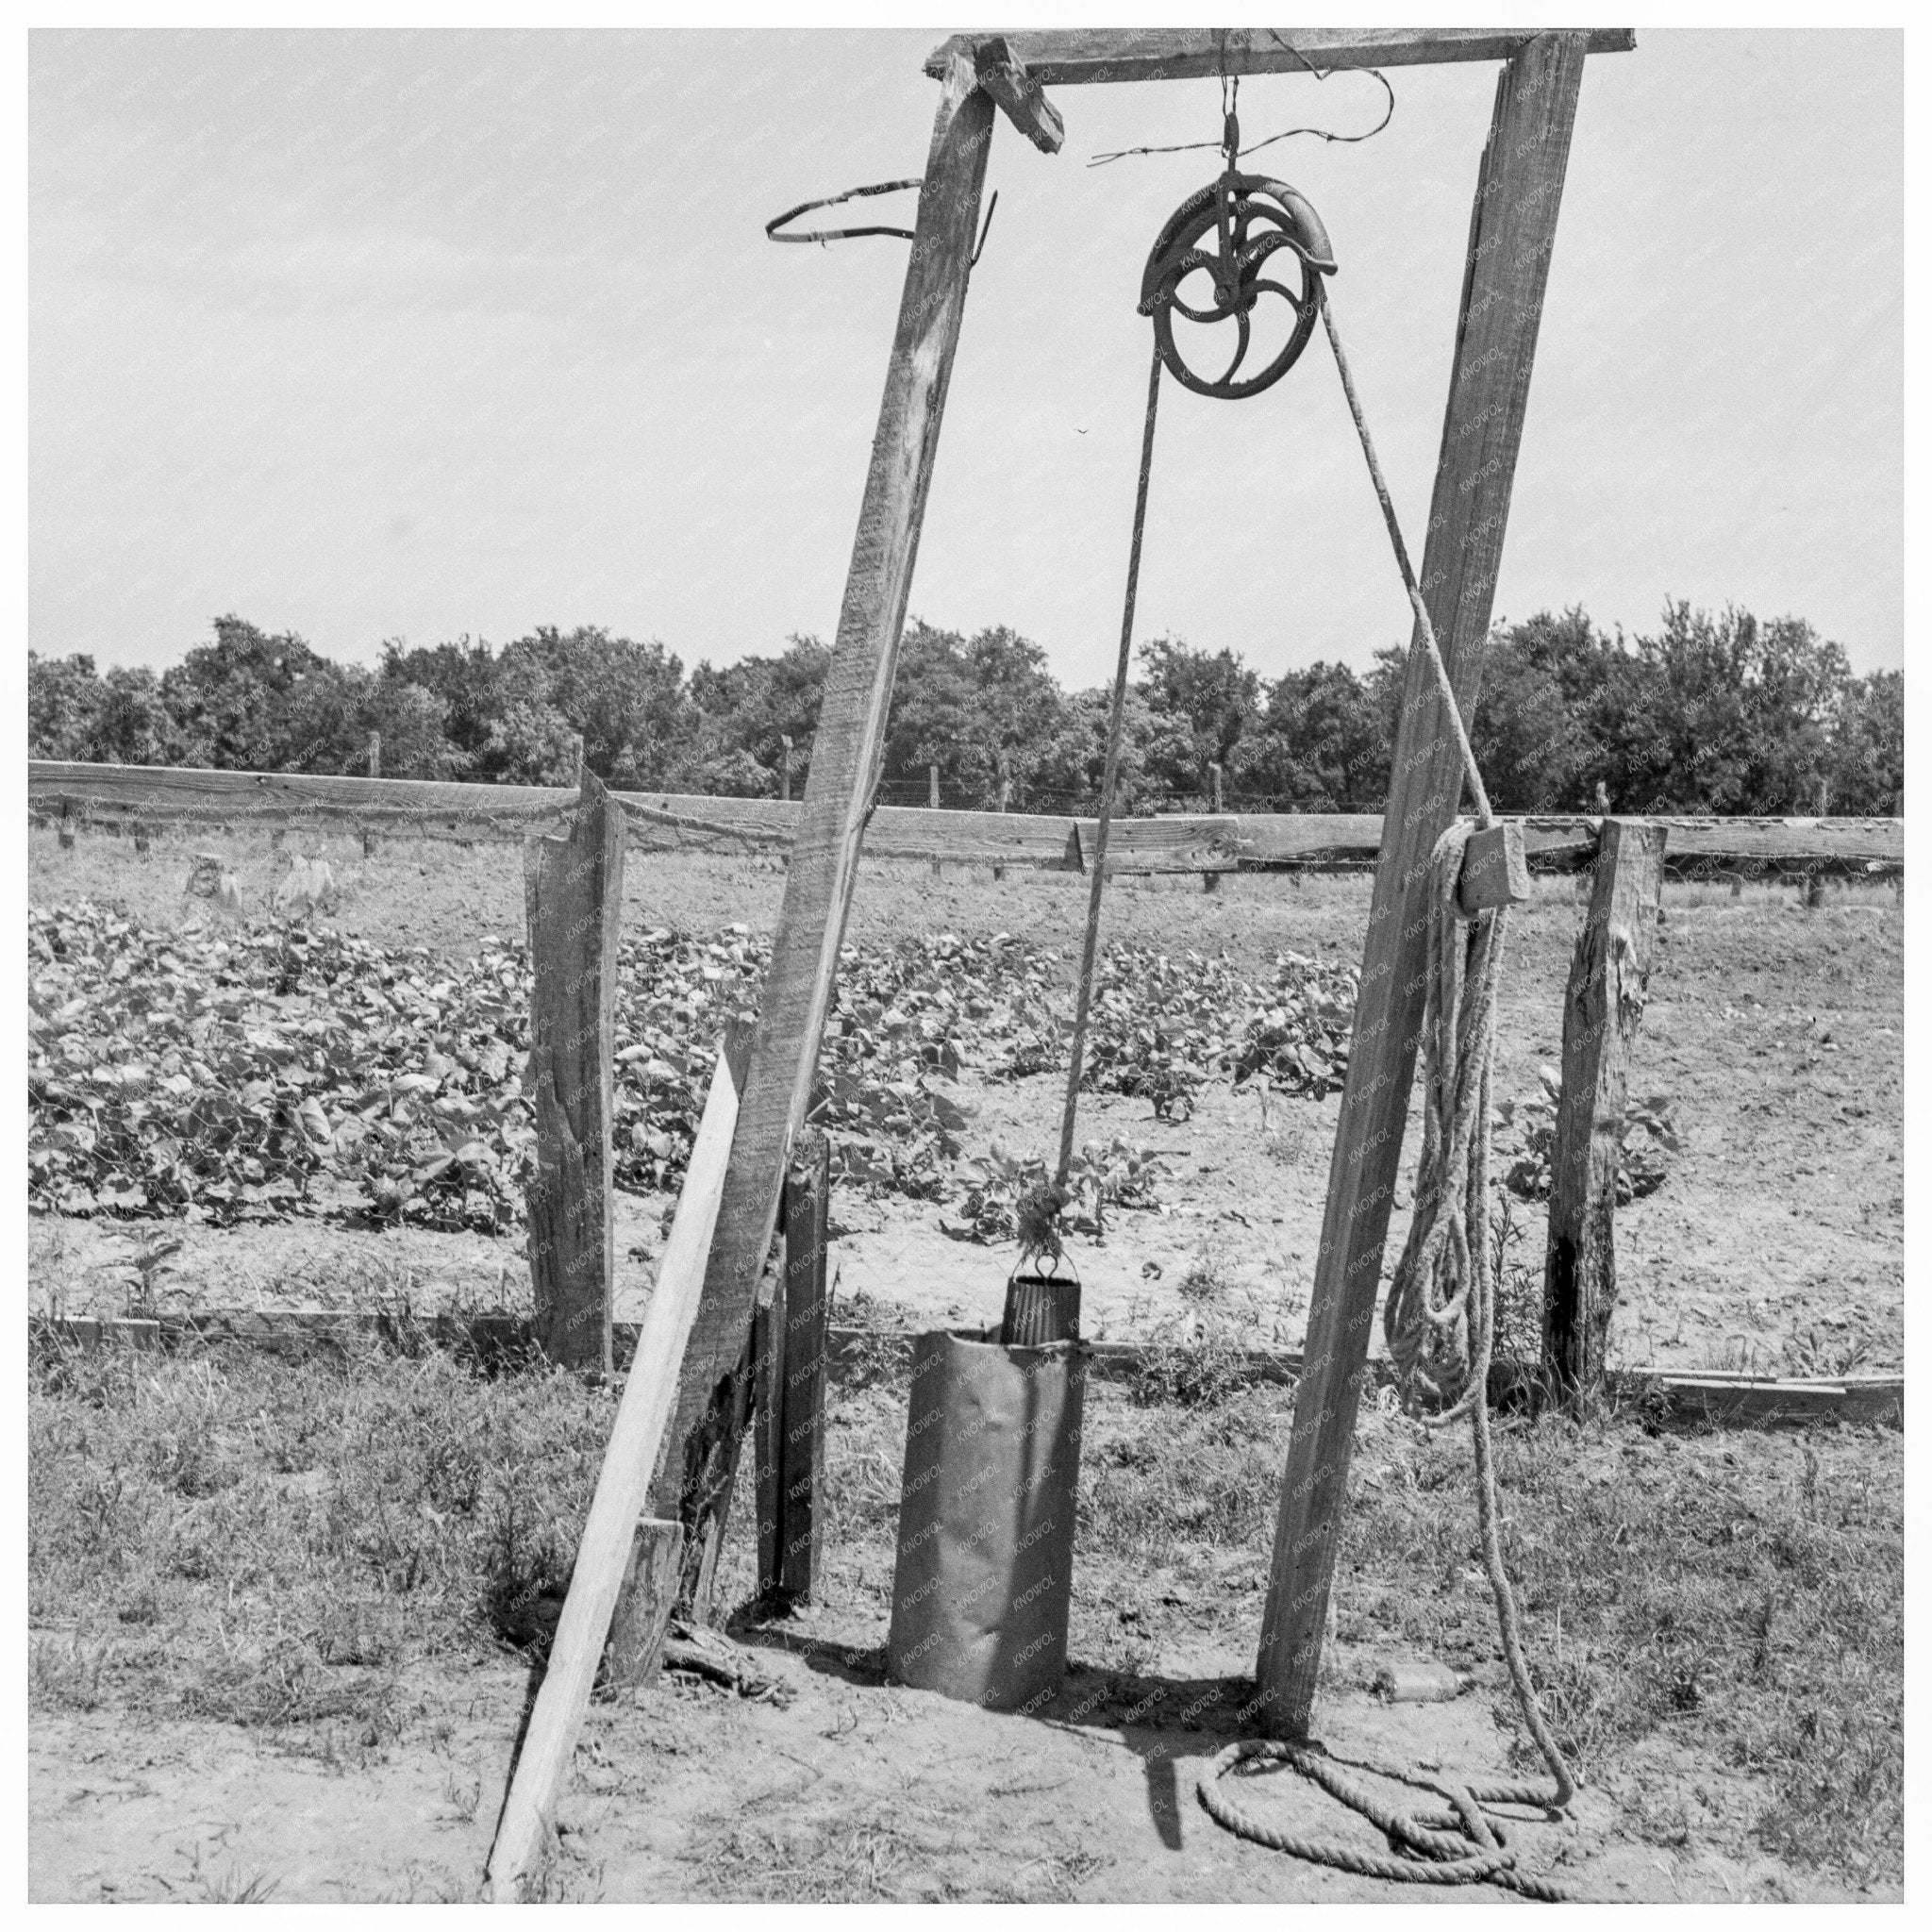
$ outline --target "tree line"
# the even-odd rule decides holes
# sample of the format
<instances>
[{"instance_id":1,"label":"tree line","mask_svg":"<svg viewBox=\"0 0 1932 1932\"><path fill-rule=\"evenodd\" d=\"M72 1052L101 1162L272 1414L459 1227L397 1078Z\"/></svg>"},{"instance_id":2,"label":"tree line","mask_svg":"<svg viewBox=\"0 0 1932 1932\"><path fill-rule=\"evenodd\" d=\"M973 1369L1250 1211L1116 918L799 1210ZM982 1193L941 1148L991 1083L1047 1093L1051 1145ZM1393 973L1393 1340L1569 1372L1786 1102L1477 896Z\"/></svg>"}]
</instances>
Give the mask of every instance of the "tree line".
<instances>
[{"instance_id":1,"label":"tree line","mask_svg":"<svg viewBox=\"0 0 1932 1932\"><path fill-rule=\"evenodd\" d=\"M230 614L176 666L96 669L91 657L28 658L29 756L101 762L336 774L366 771L370 735L379 732L384 776L558 785L572 782L579 739L586 765L616 789L752 796L802 795L830 652L816 637L793 636L782 651L713 668L594 626L542 627L498 649L466 640L413 649L391 641L375 667L333 662L292 633L269 633ZM1765 622L1734 608L1716 614L1673 601L1654 636L1603 632L1578 608L1494 627L1471 736L1496 809L1511 813L1602 809L1641 814L1890 814L1903 808L1903 673L1854 676L1842 649L1795 617ZM1317 662L1270 680L1227 649L1210 652L1165 636L1143 644L1127 701L1122 784L1125 810L1205 809L1217 766L1227 808L1322 813L1379 811L1386 796L1407 653L1383 650L1365 675L1340 662ZM913 620L904 633L882 769L883 798L924 803L933 765L947 806L1065 811L1093 805L1102 779L1108 691L1062 689L1039 645L1002 625L967 636Z\"/></svg>"}]
</instances>

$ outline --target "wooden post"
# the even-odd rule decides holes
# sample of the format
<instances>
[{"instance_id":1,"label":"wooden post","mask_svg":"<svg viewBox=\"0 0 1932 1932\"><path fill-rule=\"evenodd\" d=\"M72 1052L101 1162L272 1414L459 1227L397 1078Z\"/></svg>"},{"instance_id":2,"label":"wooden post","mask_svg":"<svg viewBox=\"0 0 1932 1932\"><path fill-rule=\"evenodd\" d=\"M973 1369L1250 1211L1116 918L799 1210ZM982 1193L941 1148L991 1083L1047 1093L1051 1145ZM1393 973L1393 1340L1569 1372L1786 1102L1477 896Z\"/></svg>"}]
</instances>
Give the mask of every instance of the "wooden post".
<instances>
[{"instance_id":1,"label":"wooden post","mask_svg":"<svg viewBox=\"0 0 1932 1932\"><path fill-rule=\"evenodd\" d=\"M1562 1085L1553 1141L1542 1335L1542 1367L1553 1387L1571 1402L1587 1407L1601 1392L1609 1324L1615 1302L1614 1211L1630 1057L1641 1021L1655 949L1667 830L1641 820L1604 820L1591 906L1574 951L1563 1005Z\"/></svg>"},{"instance_id":2,"label":"wooden post","mask_svg":"<svg viewBox=\"0 0 1932 1932\"><path fill-rule=\"evenodd\" d=\"M1807 866L1804 874L1801 889L1802 904L1809 910L1821 909L1824 902L1824 872L1817 865Z\"/></svg>"},{"instance_id":3,"label":"wooden post","mask_svg":"<svg viewBox=\"0 0 1932 1932\"><path fill-rule=\"evenodd\" d=\"M781 783L780 795L781 801L789 802L791 795L791 781L793 739L791 735L781 734Z\"/></svg>"},{"instance_id":4,"label":"wooden post","mask_svg":"<svg viewBox=\"0 0 1932 1932\"><path fill-rule=\"evenodd\" d=\"M755 1310L752 1358L756 1411L755 1488L758 1592L761 1601L774 1602L778 1594L785 1527L782 1464L784 1422L785 1351L789 1270L779 1269L769 1275L770 1300L760 1301ZM780 1213L789 1224L793 1181L788 1179Z\"/></svg>"},{"instance_id":5,"label":"wooden post","mask_svg":"<svg viewBox=\"0 0 1932 1932\"><path fill-rule=\"evenodd\" d=\"M140 819L135 819L132 826L134 849L137 855L143 857L148 855L150 848L150 836L147 824Z\"/></svg>"},{"instance_id":6,"label":"wooden post","mask_svg":"<svg viewBox=\"0 0 1932 1932\"><path fill-rule=\"evenodd\" d=\"M1012 784L1010 774L1007 769L1005 755L1001 754L996 809L1001 815L1008 811ZM1005 867L995 864L992 868L992 877L995 883L1004 880Z\"/></svg>"},{"instance_id":7,"label":"wooden post","mask_svg":"<svg viewBox=\"0 0 1932 1932\"><path fill-rule=\"evenodd\" d=\"M1429 853L1458 805L1464 774L1421 636L1411 641L1308 1323L1304 1377L1298 1389L1256 1672L1263 1720L1276 1736L1307 1736L1360 1391L1423 1017ZM1541 34L1509 59L1502 74L1476 188L1450 389L1420 586L1464 715L1474 708L1587 38L1568 31Z\"/></svg>"},{"instance_id":8,"label":"wooden post","mask_svg":"<svg viewBox=\"0 0 1932 1932\"><path fill-rule=\"evenodd\" d=\"M68 805L63 802L58 824L57 835L59 847L63 850L71 850L75 841Z\"/></svg>"},{"instance_id":9,"label":"wooden post","mask_svg":"<svg viewBox=\"0 0 1932 1932\"><path fill-rule=\"evenodd\" d=\"M1218 762L1210 762L1208 769L1210 780L1211 810L1217 816L1223 813L1223 766Z\"/></svg>"},{"instance_id":10,"label":"wooden post","mask_svg":"<svg viewBox=\"0 0 1932 1932\"><path fill-rule=\"evenodd\" d=\"M638 1521L611 1618L601 1680L611 1690L644 1690L655 1680L660 1662L674 1604L684 1535L677 1522L646 1517Z\"/></svg>"},{"instance_id":11,"label":"wooden post","mask_svg":"<svg viewBox=\"0 0 1932 1932\"><path fill-rule=\"evenodd\" d=\"M918 205L916 226L857 534L740 1115L701 1303L685 1355L675 1424L652 1513L684 1523L683 1589L691 1591L719 1529L740 1448L734 1429L756 1291L772 1243L787 1161L809 1097L885 731L912 570L964 305L991 133L992 103L977 85L972 58L949 56Z\"/></svg>"},{"instance_id":12,"label":"wooden post","mask_svg":"<svg viewBox=\"0 0 1932 1932\"><path fill-rule=\"evenodd\" d=\"M823 1523L824 1407L830 1314L826 1268L831 1149L824 1137L810 1134L787 1183L785 1197L785 1264L783 1277L774 1300L771 1331L774 1341L760 1381L758 1474L760 1597L776 1607L810 1598L820 1571Z\"/></svg>"},{"instance_id":13,"label":"wooden post","mask_svg":"<svg viewBox=\"0 0 1932 1932\"><path fill-rule=\"evenodd\" d=\"M632 1581L625 1634L659 1648L675 1594L661 1550L677 1540L654 1526L640 1540L640 1517L675 1398L677 1371L698 1305L707 1256L719 1212L750 1041L736 1022L728 1024L671 1229L580 1542L568 1592L500 1818L487 1873L496 1901L514 1903L520 1881L538 1867L553 1828L557 1791L573 1752L626 1576Z\"/></svg>"},{"instance_id":14,"label":"wooden post","mask_svg":"<svg viewBox=\"0 0 1932 1932\"><path fill-rule=\"evenodd\" d=\"M585 774L575 826L567 838L532 840L525 847L525 898L534 976L531 1005L530 1082L535 1103L539 1169L528 1191L528 1246L541 1344L551 1359L570 1366L611 1372L610 1329L614 1281L610 1126L613 1091L613 1018L624 865L625 814L594 774Z\"/></svg>"},{"instance_id":15,"label":"wooden post","mask_svg":"<svg viewBox=\"0 0 1932 1932\"><path fill-rule=\"evenodd\" d=\"M381 733L373 729L368 736L368 775L372 778L381 778Z\"/></svg>"}]
</instances>

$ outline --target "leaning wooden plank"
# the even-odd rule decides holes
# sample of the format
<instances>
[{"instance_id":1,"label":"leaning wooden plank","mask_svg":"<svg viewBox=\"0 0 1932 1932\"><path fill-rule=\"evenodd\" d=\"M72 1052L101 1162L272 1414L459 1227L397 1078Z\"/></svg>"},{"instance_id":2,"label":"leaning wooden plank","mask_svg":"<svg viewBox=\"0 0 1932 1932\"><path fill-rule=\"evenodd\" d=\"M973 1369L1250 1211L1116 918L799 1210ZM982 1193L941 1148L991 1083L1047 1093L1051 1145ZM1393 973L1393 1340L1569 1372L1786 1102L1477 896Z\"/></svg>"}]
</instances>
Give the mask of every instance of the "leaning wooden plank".
<instances>
[{"instance_id":1,"label":"leaning wooden plank","mask_svg":"<svg viewBox=\"0 0 1932 1932\"><path fill-rule=\"evenodd\" d=\"M698 1304L740 1108L740 1081L748 1043L735 1025L719 1056L679 1200L582 1536L568 1593L499 1823L488 1868L488 1880L498 1902L514 1902L520 1880L537 1870L549 1840L558 1791L576 1740L634 1546L634 1539L673 1406L680 1365Z\"/></svg>"},{"instance_id":2,"label":"leaning wooden plank","mask_svg":"<svg viewBox=\"0 0 1932 1932\"><path fill-rule=\"evenodd\" d=\"M1666 835L1661 824L1611 818L1604 822L1591 903L1574 948L1563 1003L1562 1083L1553 1139L1542 1324L1542 1367L1569 1402L1593 1405L1602 1393L1610 1320L1616 1297L1614 1219L1630 1059L1640 1026L1656 947Z\"/></svg>"},{"instance_id":3,"label":"leaning wooden plank","mask_svg":"<svg viewBox=\"0 0 1932 1932\"><path fill-rule=\"evenodd\" d=\"M1297 1396L1257 1656L1257 1690L1267 1721L1279 1736L1306 1737L1313 1702L1360 1389L1377 1296L1424 1008L1429 854L1457 809L1465 784L1458 748L1421 636L1408 651L1384 840L1377 867L1307 1327L1306 1374ZM1534 39L1504 69L1476 188L1450 390L1420 585L1464 716L1474 708L1585 50L1583 33L1555 33Z\"/></svg>"},{"instance_id":4,"label":"leaning wooden plank","mask_svg":"<svg viewBox=\"0 0 1932 1932\"><path fill-rule=\"evenodd\" d=\"M1080 28L1011 32L1005 37L1013 54L1040 86L1189 78L1507 59L1524 48L1538 30L1451 27L1423 28ZM1587 49L1592 53L1630 51L1636 44L1631 28L1587 29ZM941 44L927 58L924 72L937 76L958 49L974 45L974 37L961 35Z\"/></svg>"},{"instance_id":5,"label":"leaning wooden plank","mask_svg":"<svg viewBox=\"0 0 1932 1932\"><path fill-rule=\"evenodd\" d=\"M541 1344L553 1362L608 1374L615 1276L612 1183L613 1029L624 872L624 817L592 773L582 779L581 807L568 838L534 840L525 847L526 912L533 974L528 1088L535 1114L537 1163L526 1192L527 1245Z\"/></svg>"},{"instance_id":6,"label":"leaning wooden plank","mask_svg":"<svg viewBox=\"0 0 1932 1932\"><path fill-rule=\"evenodd\" d=\"M707 1571L737 1464L737 1417L755 1294L772 1241L786 1166L809 1097L884 740L911 575L967 290L993 111L969 57L950 62L942 86L837 639L819 714L803 814L791 854L723 1204L684 1371L669 1459L654 1491L654 1514L686 1524L685 1588Z\"/></svg>"}]
</instances>

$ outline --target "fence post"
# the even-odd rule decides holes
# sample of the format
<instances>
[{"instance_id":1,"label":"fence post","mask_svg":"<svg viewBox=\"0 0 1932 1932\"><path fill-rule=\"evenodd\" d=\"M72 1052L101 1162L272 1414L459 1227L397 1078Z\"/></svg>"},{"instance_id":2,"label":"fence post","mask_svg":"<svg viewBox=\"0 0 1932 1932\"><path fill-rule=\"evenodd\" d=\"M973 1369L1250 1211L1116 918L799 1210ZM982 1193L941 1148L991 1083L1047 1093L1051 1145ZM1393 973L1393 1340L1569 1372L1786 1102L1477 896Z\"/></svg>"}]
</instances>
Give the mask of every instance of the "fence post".
<instances>
[{"instance_id":1,"label":"fence post","mask_svg":"<svg viewBox=\"0 0 1932 1932\"><path fill-rule=\"evenodd\" d=\"M584 774L575 822L567 837L535 839L525 845L525 897L532 961L530 1081L536 1111L538 1168L527 1192L528 1241L539 1343L555 1362L610 1373L614 1264L611 1188L614 996L624 865L625 815L593 774Z\"/></svg>"},{"instance_id":2,"label":"fence post","mask_svg":"<svg viewBox=\"0 0 1932 1932\"><path fill-rule=\"evenodd\" d=\"M381 733L372 729L368 741L368 775L374 779L381 777ZM377 835L366 826L361 829L361 841L365 858L375 856Z\"/></svg>"},{"instance_id":3,"label":"fence post","mask_svg":"<svg viewBox=\"0 0 1932 1932\"><path fill-rule=\"evenodd\" d=\"M929 788L928 808L939 809L941 801L940 787L940 767L936 762L928 765ZM942 861L936 856L931 860L932 875L937 878L942 875Z\"/></svg>"},{"instance_id":4,"label":"fence post","mask_svg":"<svg viewBox=\"0 0 1932 1932\"><path fill-rule=\"evenodd\" d=\"M791 765L794 741L791 735L781 734L781 753L780 795L781 801L789 802L791 794Z\"/></svg>"},{"instance_id":5,"label":"fence post","mask_svg":"<svg viewBox=\"0 0 1932 1932\"><path fill-rule=\"evenodd\" d=\"M1562 1084L1553 1141L1542 1335L1543 1374L1567 1402L1588 1406L1602 1388L1608 1326L1615 1300L1614 1213L1631 1051L1639 1029L1655 951L1666 836L1663 825L1607 817L1603 822L1590 908L1574 953L1563 1006Z\"/></svg>"}]
</instances>

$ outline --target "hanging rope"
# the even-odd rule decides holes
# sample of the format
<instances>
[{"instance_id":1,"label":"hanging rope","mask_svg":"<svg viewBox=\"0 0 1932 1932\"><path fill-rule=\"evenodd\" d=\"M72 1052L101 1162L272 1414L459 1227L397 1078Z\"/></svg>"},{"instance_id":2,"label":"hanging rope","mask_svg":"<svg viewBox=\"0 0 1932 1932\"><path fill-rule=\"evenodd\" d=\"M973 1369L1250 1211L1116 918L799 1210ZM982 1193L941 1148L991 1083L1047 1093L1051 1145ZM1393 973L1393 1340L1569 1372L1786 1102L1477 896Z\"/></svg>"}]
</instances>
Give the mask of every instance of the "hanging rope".
<instances>
[{"instance_id":1,"label":"hanging rope","mask_svg":"<svg viewBox=\"0 0 1932 1932\"><path fill-rule=\"evenodd\" d=\"M1464 766L1465 775L1481 822L1486 828L1495 823L1484 784L1460 712L1458 702L1413 571L1387 484L1364 416L1334 318L1324 277L1314 277L1316 297L1351 412L1391 541L1397 565L1439 685Z\"/></svg>"},{"instance_id":2,"label":"hanging rope","mask_svg":"<svg viewBox=\"0 0 1932 1932\"><path fill-rule=\"evenodd\" d=\"M1105 765L1091 867L1089 908L1077 990L1075 1016L1055 1186L1064 1191L1071 1169L1077 1106L1090 1018L1109 831L1116 794L1131 657L1133 627L1159 393L1161 360L1157 345L1151 363L1122 627L1108 724Z\"/></svg>"},{"instance_id":3,"label":"hanging rope","mask_svg":"<svg viewBox=\"0 0 1932 1932\"><path fill-rule=\"evenodd\" d=\"M1494 1331L1496 1269L1489 1213L1492 1060L1507 907L1464 916L1457 897L1471 825L1458 819L1442 832L1429 858L1425 998L1423 1032L1424 1124L1412 1223L1385 1303L1384 1330L1399 1384L1425 1427L1438 1430L1467 1415L1472 1432L1480 1541L1507 1666L1524 1720L1551 1774L1551 1785L1457 1786L1413 1771L1374 1764L1359 1766L1446 1797L1451 1812L1403 1815L1306 1745L1247 1740L1223 1752L1198 1781L1202 1805L1225 1827L1255 1841L1367 1875L1417 1883L1492 1882L1547 1900L1569 1896L1552 1884L1518 1874L1501 1824L1482 1812L1482 1802L1526 1802L1560 1811L1574 1797L1576 1785L1541 1709L1524 1652L1517 1606L1503 1557L1487 1396ZM1220 1780L1237 1763L1252 1757L1286 1763L1377 1824L1407 1856L1383 1855L1274 1830L1257 1823L1226 1796ZM1316 296L1396 558L1483 826L1495 822L1453 686L1414 575L1328 301L1324 277L1315 277ZM1432 1413L1417 1409L1424 1400L1442 1405Z\"/></svg>"}]
</instances>

